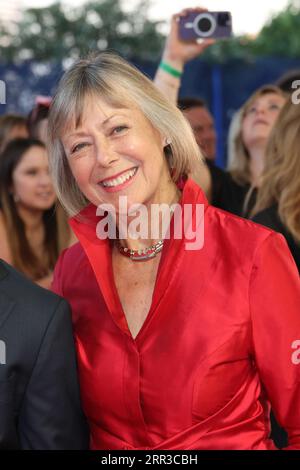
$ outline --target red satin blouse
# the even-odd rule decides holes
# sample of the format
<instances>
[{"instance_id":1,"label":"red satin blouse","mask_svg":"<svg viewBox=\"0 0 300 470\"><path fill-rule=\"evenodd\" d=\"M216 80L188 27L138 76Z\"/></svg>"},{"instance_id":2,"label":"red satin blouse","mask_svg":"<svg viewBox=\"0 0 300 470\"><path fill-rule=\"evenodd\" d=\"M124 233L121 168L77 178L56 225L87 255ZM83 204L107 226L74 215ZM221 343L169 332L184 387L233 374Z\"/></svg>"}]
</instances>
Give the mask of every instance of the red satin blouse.
<instances>
[{"instance_id":1,"label":"red satin blouse","mask_svg":"<svg viewBox=\"0 0 300 470\"><path fill-rule=\"evenodd\" d=\"M153 450L206 449L274 449L274 444L269 438L269 410L271 405L278 421L289 433L289 448L300 449L300 287L298 271L282 236L268 229L218 209L208 204L202 191L191 179L184 186L181 204L204 204L204 247L196 251L186 251L184 240L172 239L165 241L160 263L150 311L136 339L131 336L113 279L110 242L96 238L96 225L99 220L95 206L90 205L82 211L86 221L71 220L71 225L80 242L61 254L55 272L53 290L70 301L72 309L83 405L91 430L91 449L149 449Z\"/></svg>"}]
</instances>

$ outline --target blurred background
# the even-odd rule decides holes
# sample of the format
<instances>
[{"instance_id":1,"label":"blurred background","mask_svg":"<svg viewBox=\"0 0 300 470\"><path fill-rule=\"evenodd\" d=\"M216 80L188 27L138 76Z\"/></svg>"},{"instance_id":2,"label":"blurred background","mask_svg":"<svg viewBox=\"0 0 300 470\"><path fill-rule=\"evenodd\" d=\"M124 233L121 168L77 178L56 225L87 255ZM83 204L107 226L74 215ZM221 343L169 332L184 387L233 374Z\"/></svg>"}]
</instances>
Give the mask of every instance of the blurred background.
<instances>
[{"instance_id":1,"label":"blurred background","mask_svg":"<svg viewBox=\"0 0 300 470\"><path fill-rule=\"evenodd\" d=\"M6 102L0 105L0 114L9 113L27 114L34 104L36 95L51 95L61 74L74 60L92 50L115 50L153 78L159 61L172 14L187 6L199 6L199 2L182 0L163 1L133 0L100 0L96 1L66 0L58 3L45 0L0 0L1 13L0 28L0 78L6 85ZM300 0L271 0L244 2L217 0L211 0L200 4L210 10L231 10L233 19L234 38L220 42L208 49L203 55L186 66L179 96L198 96L204 98L213 113L219 138L217 161L220 167L225 165L227 130L233 114L258 86L268 83L273 83L288 70L300 68Z\"/></svg>"}]
</instances>

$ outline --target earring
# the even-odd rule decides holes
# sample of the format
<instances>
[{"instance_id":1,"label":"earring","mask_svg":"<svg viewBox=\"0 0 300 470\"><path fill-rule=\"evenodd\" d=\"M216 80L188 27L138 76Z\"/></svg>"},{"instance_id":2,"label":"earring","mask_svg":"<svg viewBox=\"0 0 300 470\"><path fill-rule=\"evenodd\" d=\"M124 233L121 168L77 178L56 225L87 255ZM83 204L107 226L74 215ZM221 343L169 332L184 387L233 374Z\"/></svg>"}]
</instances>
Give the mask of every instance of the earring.
<instances>
[{"instance_id":1,"label":"earring","mask_svg":"<svg viewBox=\"0 0 300 470\"><path fill-rule=\"evenodd\" d=\"M172 141L171 138L166 138L166 139L165 143L166 141L166 146L170 145Z\"/></svg>"},{"instance_id":2,"label":"earring","mask_svg":"<svg viewBox=\"0 0 300 470\"><path fill-rule=\"evenodd\" d=\"M13 194L13 198L15 203L19 202L20 199L18 195L17 194Z\"/></svg>"}]
</instances>

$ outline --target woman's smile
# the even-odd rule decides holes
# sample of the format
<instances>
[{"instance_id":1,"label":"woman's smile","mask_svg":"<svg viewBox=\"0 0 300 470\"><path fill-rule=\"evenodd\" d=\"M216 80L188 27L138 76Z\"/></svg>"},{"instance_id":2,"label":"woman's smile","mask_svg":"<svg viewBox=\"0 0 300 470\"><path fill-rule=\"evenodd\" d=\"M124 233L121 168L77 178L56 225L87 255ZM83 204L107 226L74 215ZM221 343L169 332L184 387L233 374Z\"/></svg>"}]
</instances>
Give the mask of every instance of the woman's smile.
<instances>
[{"instance_id":1,"label":"woman's smile","mask_svg":"<svg viewBox=\"0 0 300 470\"><path fill-rule=\"evenodd\" d=\"M99 182L99 185L105 189L105 191L110 192L116 192L126 188L130 185L134 178L138 170L138 167L134 167L132 168L124 171L109 178L105 178L105 179Z\"/></svg>"}]
</instances>

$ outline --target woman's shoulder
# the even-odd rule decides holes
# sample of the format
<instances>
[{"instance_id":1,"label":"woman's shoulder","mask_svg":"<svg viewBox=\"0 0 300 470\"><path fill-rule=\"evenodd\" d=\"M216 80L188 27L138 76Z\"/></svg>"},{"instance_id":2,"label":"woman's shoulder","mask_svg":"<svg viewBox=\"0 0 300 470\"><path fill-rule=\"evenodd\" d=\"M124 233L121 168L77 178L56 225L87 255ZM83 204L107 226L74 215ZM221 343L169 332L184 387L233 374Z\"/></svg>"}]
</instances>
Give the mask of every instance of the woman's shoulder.
<instances>
[{"instance_id":1,"label":"woman's shoulder","mask_svg":"<svg viewBox=\"0 0 300 470\"><path fill-rule=\"evenodd\" d=\"M81 286L84 284L89 282L92 269L87 256L84 250L79 242L78 242L62 251L55 266L53 280L51 287L52 290L63 297L68 298L67 294L70 288L73 291L74 286Z\"/></svg>"},{"instance_id":2,"label":"woman's shoulder","mask_svg":"<svg viewBox=\"0 0 300 470\"><path fill-rule=\"evenodd\" d=\"M255 215L252 219L252 221L258 224L263 228L267 228L279 233L283 235L286 239L290 247L296 245L291 234L281 220L278 211L278 206L275 204L261 211Z\"/></svg>"},{"instance_id":3,"label":"woman's shoulder","mask_svg":"<svg viewBox=\"0 0 300 470\"><path fill-rule=\"evenodd\" d=\"M54 282L58 277L67 279L72 278L73 274L81 272L83 264L89 263L87 257L79 241L66 248L60 253L59 257L55 266L54 275Z\"/></svg>"},{"instance_id":4,"label":"woman's shoulder","mask_svg":"<svg viewBox=\"0 0 300 470\"><path fill-rule=\"evenodd\" d=\"M252 220L257 223L265 226L271 229L281 233L285 238L289 246L291 252L295 260L298 267L300 273L300 244L294 238L287 228L283 223L280 218L278 211L278 207L276 204L261 211L254 216Z\"/></svg>"},{"instance_id":5,"label":"woman's shoulder","mask_svg":"<svg viewBox=\"0 0 300 470\"><path fill-rule=\"evenodd\" d=\"M210 205L209 207L210 211L210 215L214 223L221 223L223 220L223 228L224 232L230 229L235 229L236 234L241 234L239 233L244 232L250 236L258 237L260 236L264 237L265 236L274 230L270 227L260 225L257 221L253 219L251 220L232 213L220 208Z\"/></svg>"},{"instance_id":6,"label":"woman's shoulder","mask_svg":"<svg viewBox=\"0 0 300 470\"><path fill-rule=\"evenodd\" d=\"M243 247L247 251L249 255L254 253L258 246L266 240L271 234L275 234L274 230L257 223L213 206L209 206L209 220L208 220L212 233L219 238L221 244L226 244L228 250L242 250Z\"/></svg>"},{"instance_id":7,"label":"woman's shoulder","mask_svg":"<svg viewBox=\"0 0 300 470\"><path fill-rule=\"evenodd\" d=\"M207 233L212 240L211 245L217 247L219 256L225 260L227 268L250 274L255 266L259 265L262 267L261 259L268 259L269 265L275 262L275 258L279 257L290 266L292 258L288 246L288 242L284 234L250 220L237 216L220 209L210 206L206 219Z\"/></svg>"},{"instance_id":8,"label":"woman's shoulder","mask_svg":"<svg viewBox=\"0 0 300 470\"><path fill-rule=\"evenodd\" d=\"M77 242L66 248L62 251L59 257L59 262L65 266L72 264L72 266L76 266L81 263L82 259L86 259L86 256L81 244L77 240Z\"/></svg>"}]
</instances>

